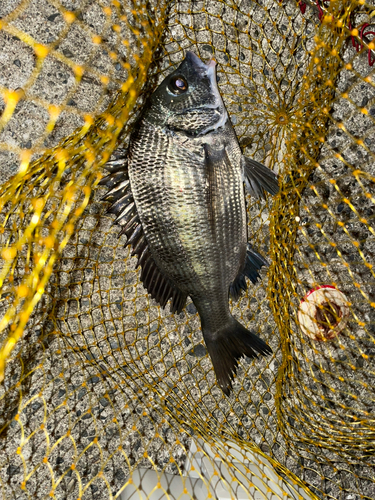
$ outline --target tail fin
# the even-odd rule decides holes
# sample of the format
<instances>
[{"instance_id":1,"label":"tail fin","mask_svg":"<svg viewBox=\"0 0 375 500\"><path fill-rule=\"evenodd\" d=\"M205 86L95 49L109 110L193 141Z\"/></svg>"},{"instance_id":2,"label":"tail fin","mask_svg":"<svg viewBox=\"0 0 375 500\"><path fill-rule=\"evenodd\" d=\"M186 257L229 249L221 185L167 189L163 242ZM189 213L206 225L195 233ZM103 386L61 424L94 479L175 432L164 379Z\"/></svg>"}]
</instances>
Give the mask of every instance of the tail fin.
<instances>
[{"instance_id":1,"label":"tail fin","mask_svg":"<svg viewBox=\"0 0 375 500\"><path fill-rule=\"evenodd\" d=\"M237 370L238 360L244 355L252 358L256 357L258 353L264 355L273 353L271 348L259 337L254 333L248 330L230 315L228 322L220 332L214 334L203 331L204 338L213 364L218 383L223 391L228 397L232 388L232 381Z\"/></svg>"}]
</instances>

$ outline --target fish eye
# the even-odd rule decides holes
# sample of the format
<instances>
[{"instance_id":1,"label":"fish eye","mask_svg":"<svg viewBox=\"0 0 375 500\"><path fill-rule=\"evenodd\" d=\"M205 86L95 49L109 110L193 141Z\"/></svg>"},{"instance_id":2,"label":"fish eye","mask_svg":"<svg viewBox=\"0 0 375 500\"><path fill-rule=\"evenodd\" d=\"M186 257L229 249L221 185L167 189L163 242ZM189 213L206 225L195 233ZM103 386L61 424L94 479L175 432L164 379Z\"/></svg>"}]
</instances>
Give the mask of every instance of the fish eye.
<instances>
[{"instance_id":1,"label":"fish eye","mask_svg":"<svg viewBox=\"0 0 375 500\"><path fill-rule=\"evenodd\" d=\"M171 80L168 85L169 89L172 93L177 95L186 92L188 88L188 84L185 78L181 76L176 76L171 79Z\"/></svg>"}]
</instances>

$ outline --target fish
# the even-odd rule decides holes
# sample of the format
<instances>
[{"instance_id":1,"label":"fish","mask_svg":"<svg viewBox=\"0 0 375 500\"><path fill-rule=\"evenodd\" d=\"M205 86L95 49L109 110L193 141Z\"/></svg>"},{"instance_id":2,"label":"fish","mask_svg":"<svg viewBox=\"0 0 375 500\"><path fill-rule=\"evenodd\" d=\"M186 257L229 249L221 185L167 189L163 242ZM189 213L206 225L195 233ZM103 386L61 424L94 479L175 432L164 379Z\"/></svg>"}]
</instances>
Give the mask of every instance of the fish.
<instances>
[{"instance_id":1,"label":"fish","mask_svg":"<svg viewBox=\"0 0 375 500\"><path fill-rule=\"evenodd\" d=\"M229 306L229 295L238 300L242 290L247 290L247 277L254 285L260 277L261 268L268 265L267 260L248 242L245 188L252 197L265 198L267 193L274 195L278 193L278 178L274 172L260 163L243 155L217 84L216 62L213 58L206 64L194 53L189 50L177 69L169 74L149 97L131 134L128 148L118 150L107 164L108 174L100 183L110 189L102 199L111 203L109 212L116 215L115 223L121 226L120 236L125 234L141 269L140 279L150 295L164 308L169 301L171 313L181 313L189 296L199 313L203 336L220 387L226 396L230 395L240 359L244 356L252 358L273 353L269 345L256 334L246 328L232 316Z\"/></svg>"}]
</instances>

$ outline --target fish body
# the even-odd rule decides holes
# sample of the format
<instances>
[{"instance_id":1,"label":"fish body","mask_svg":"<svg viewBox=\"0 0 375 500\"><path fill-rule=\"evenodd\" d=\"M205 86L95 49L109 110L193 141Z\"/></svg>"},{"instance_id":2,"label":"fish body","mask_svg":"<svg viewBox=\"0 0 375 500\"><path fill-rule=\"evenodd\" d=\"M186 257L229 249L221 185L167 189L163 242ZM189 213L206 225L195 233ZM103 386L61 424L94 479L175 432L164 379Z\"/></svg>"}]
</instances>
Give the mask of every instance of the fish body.
<instances>
[{"instance_id":1,"label":"fish body","mask_svg":"<svg viewBox=\"0 0 375 500\"><path fill-rule=\"evenodd\" d=\"M189 295L199 313L204 338L220 387L228 395L240 356L254 357L257 353L266 354L272 351L265 342L234 319L229 310L229 292L237 299L241 289L246 289L245 275L254 283L259 276L259 270L267 261L248 244L244 183L253 196L264 196L264 189L274 195L278 189L276 175L264 166L243 156L216 83L216 70L214 60L207 65L189 51L177 70L167 77L151 96L131 137L129 149L122 163L120 158L112 161L112 173L102 182L112 188L105 198L113 202L110 210L118 215L117 221L123 228L142 268L141 279L151 295L164 307L170 298L172 312L181 311Z\"/></svg>"}]
</instances>

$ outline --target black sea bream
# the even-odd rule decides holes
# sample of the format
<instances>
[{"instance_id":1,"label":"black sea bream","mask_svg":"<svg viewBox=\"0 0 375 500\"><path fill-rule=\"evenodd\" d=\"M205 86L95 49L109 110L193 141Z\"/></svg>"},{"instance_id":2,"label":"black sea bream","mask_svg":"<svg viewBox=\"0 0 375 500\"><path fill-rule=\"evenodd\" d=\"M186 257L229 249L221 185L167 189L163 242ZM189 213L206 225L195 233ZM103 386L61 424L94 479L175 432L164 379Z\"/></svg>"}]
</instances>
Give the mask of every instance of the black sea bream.
<instances>
[{"instance_id":1,"label":"black sea bream","mask_svg":"<svg viewBox=\"0 0 375 500\"><path fill-rule=\"evenodd\" d=\"M204 64L193 52L187 52L186 57L177 69L165 79L150 97L131 137L128 151L107 164L111 173L101 182L111 189L104 199L113 202L109 211L117 215L116 222L122 226L121 234L126 234L142 268L141 280L152 297L163 307L171 299L171 312L181 312L189 295L199 312L203 335L221 389L228 395L239 358L244 355L251 357L272 352L265 342L234 319L229 310L229 292L235 299L246 286L245 275L255 284L261 267L268 264L247 242L247 219L245 201L244 184L252 196L264 197L264 190L276 195L278 188L277 176L266 167L243 156L217 86L215 61Z\"/></svg>"}]
</instances>

